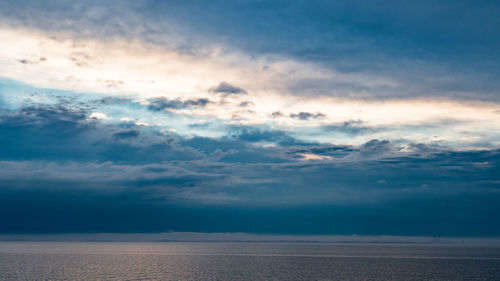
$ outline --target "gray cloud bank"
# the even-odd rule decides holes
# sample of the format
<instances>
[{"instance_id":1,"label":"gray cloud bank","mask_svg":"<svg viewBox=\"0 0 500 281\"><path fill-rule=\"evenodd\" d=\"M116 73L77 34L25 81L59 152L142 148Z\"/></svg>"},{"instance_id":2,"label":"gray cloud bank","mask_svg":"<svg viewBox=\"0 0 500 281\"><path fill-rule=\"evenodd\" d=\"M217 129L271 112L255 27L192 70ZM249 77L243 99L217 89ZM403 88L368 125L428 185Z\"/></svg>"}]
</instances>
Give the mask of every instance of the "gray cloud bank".
<instances>
[{"instance_id":1,"label":"gray cloud bank","mask_svg":"<svg viewBox=\"0 0 500 281\"><path fill-rule=\"evenodd\" d=\"M151 127L113 125L90 119L87 109L56 104L26 106L14 111L2 111L0 115L0 181L2 224L0 232L88 231L93 232L144 232L173 230L180 231L238 231L266 233L309 233L423 235L500 235L500 229L496 223L499 215L500 150L454 151L422 144L411 144L403 148L386 140L372 140L360 146L306 142L296 139L285 132L237 126L221 138L192 137L186 138L173 133L160 132ZM326 157L321 160L305 160L311 154ZM260 142L274 143L275 146L261 147ZM280 220L279 228L274 222Z\"/></svg>"}]
</instances>

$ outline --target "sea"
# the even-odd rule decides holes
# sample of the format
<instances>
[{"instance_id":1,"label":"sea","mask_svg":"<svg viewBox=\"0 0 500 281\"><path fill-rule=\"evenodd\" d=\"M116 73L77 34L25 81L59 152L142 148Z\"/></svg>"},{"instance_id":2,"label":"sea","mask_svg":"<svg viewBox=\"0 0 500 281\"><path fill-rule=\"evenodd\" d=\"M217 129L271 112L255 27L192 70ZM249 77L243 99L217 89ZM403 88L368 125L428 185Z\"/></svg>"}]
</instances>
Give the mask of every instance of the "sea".
<instances>
[{"instance_id":1,"label":"sea","mask_svg":"<svg viewBox=\"0 0 500 281\"><path fill-rule=\"evenodd\" d=\"M0 280L220 280L224 281L245 280L447 280L500 280L500 247L488 245L378 243L313 243L224 242L0 242Z\"/></svg>"}]
</instances>

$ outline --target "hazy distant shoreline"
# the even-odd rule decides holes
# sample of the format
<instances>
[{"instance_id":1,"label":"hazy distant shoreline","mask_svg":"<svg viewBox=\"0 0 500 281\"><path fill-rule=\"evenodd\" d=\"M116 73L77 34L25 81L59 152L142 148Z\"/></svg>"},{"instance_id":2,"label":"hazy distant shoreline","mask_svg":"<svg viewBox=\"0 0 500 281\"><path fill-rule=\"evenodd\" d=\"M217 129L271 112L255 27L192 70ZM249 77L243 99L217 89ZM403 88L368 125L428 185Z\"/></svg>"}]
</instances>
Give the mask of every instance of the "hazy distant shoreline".
<instances>
[{"instance_id":1,"label":"hazy distant shoreline","mask_svg":"<svg viewBox=\"0 0 500 281\"><path fill-rule=\"evenodd\" d=\"M418 236L387 236L383 235L379 236L351 235L283 235L261 234L239 233L207 233L185 232L169 232L167 233L132 233L128 234L110 233L77 233L55 234L0 234L0 241L46 241L53 242L57 241L68 242L250 242L273 243L378 243L394 243L417 244L475 244L500 245L500 237L440 237Z\"/></svg>"}]
</instances>

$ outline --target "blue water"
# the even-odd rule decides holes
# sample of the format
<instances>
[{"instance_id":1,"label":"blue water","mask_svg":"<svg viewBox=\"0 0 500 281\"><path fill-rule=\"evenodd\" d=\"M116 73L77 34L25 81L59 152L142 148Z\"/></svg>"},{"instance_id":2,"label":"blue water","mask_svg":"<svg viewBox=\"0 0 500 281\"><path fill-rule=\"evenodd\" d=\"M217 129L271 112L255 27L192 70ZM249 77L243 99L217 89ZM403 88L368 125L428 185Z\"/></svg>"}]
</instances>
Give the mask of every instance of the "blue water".
<instances>
[{"instance_id":1,"label":"blue water","mask_svg":"<svg viewBox=\"0 0 500 281\"><path fill-rule=\"evenodd\" d=\"M53 242L0 242L0 280L500 280L500 247L485 246L376 244L268 243L167 243Z\"/></svg>"}]
</instances>

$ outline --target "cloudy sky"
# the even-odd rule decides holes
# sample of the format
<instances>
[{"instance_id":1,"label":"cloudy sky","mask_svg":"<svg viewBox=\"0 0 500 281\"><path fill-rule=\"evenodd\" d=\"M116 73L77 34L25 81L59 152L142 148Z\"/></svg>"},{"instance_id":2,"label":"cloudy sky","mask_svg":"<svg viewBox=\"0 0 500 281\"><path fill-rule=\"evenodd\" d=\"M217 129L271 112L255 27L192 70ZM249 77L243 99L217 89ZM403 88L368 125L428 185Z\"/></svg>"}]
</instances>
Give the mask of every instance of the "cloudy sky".
<instances>
[{"instance_id":1,"label":"cloudy sky","mask_svg":"<svg viewBox=\"0 0 500 281\"><path fill-rule=\"evenodd\" d=\"M0 0L0 187L0 233L78 232L241 232L275 234L315 234L500 236L500 51L500 5L497 1L437 0L411 1L191 1L66 1Z\"/></svg>"}]
</instances>

